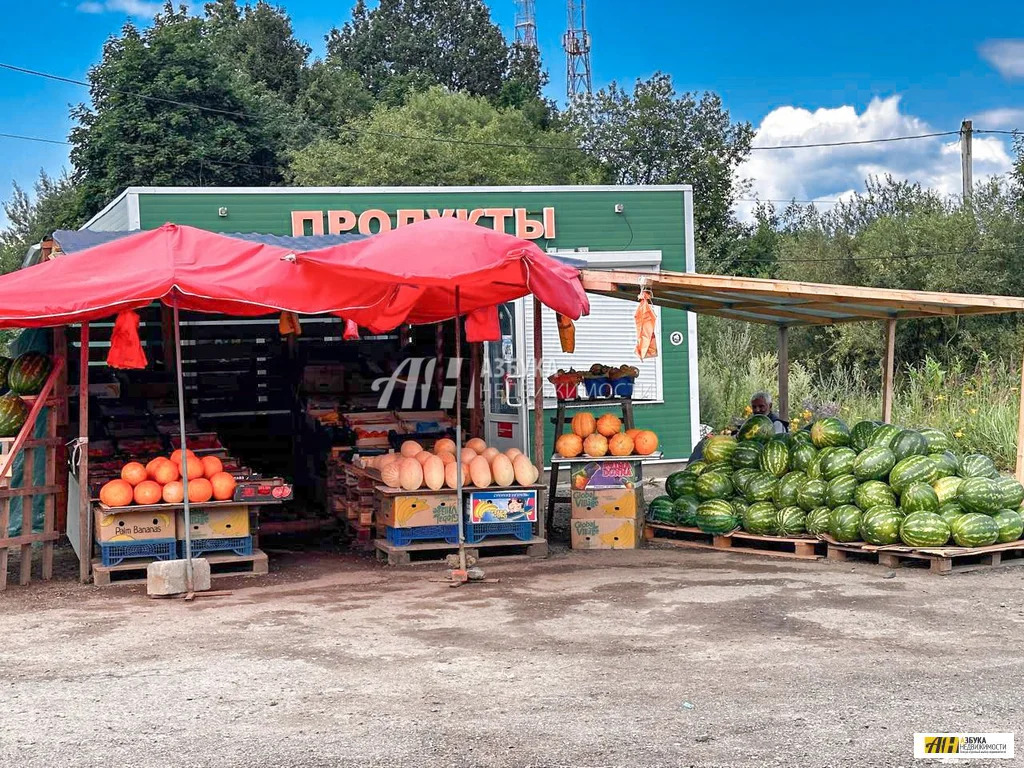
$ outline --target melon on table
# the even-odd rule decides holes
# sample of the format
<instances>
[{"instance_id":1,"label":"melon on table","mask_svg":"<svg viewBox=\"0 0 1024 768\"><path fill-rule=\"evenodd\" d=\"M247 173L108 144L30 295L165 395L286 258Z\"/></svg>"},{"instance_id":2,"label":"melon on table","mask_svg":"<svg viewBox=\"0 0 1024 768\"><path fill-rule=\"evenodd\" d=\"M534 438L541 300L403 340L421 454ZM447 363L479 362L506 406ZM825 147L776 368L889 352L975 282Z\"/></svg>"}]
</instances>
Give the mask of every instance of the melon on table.
<instances>
[{"instance_id":1,"label":"melon on table","mask_svg":"<svg viewBox=\"0 0 1024 768\"><path fill-rule=\"evenodd\" d=\"M495 484L501 487L507 487L512 485L515 480L513 465L507 456L499 453L491 461L490 470Z\"/></svg>"},{"instance_id":2,"label":"melon on table","mask_svg":"<svg viewBox=\"0 0 1024 768\"><path fill-rule=\"evenodd\" d=\"M409 458L414 457L423 450L421 444L412 440L408 440L403 442L400 449L401 455Z\"/></svg>"},{"instance_id":3,"label":"melon on table","mask_svg":"<svg viewBox=\"0 0 1024 768\"><path fill-rule=\"evenodd\" d=\"M423 479L423 483L432 490L438 490L444 485L445 475L445 465L439 457L435 455L430 455L422 465Z\"/></svg>"},{"instance_id":4,"label":"melon on table","mask_svg":"<svg viewBox=\"0 0 1024 768\"><path fill-rule=\"evenodd\" d=\"M474 485L481 488L491 486L492 478L490 466L486 458L482 455L477 457L470 462L470 477Z\"/></svg>"},{"instance_id":5,"label":"melon on table","mask_svg":"<svg viewBox=\"0 0 1024 768\"><path fill-rule=\"evenodd\" d=\"M419 489L423 483L423 467L417 459L408 457L401 460L398 465L399 477L399 486L403 489L409 491Z\"/></svg>"},{"instance_id":6,"label":"melon on table","mask_svg":"<svg viewBox=\"0 0 1024 768\"><path fill-rule=\"evenodd\" d=\"M513 461L513 468L516 482L520 485L530 485L536 482L539 476L539 472L526 455L520 453Z\"/></svg>"},{"instance_id":7,"label":"melon on table","mask_svg":"<svg viewBox=\"0 0 1024 768\"><path fill-rule=\"evenodd\" d=\"M479 454L483 453L487 446L484 440L480 438L471 438L466 444L466 448L468 448Z\"/></svg>"}]
</instances>

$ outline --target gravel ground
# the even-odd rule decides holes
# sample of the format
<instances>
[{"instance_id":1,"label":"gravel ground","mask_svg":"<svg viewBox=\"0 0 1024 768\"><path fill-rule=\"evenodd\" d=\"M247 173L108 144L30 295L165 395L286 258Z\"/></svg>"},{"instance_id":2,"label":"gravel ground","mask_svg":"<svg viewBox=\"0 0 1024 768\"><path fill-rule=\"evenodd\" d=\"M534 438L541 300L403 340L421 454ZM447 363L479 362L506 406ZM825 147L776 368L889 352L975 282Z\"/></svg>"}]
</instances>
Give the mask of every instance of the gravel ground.
<instances>
[{"instance_id":1,"label":"gravel ground","mask_svg":"<svg viewBox=\"0 0 1024 768\"><path fill-rule=\"evenodd\" d=\"M357 557L327 553L272 555L270 577L217 581L232 595L189 602L148 600L140 587L95 588L65 581L11 587L1 595L0 765L7 766L447 766L911 766L914 731L1013 731L1024 722L1024 567L939 577L913 569L891 574L871 564L808 563L686 550L650 549L636 551L558 553L544 561L510 561L485 566L501 583L448 588L438 565L391 569Z\"/></svg>"}]
</instances>

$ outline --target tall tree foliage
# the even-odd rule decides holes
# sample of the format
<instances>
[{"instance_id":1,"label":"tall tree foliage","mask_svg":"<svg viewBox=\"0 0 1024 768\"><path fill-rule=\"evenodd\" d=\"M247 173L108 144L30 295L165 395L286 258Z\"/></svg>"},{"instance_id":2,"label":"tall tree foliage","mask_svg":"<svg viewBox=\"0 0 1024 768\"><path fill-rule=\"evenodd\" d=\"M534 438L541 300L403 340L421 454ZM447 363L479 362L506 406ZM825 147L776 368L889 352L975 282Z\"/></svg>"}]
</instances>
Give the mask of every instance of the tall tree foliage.
<instances>
[{"instance_id":1,"label":"tall tree foliage","mask_svg":"<svg viewBox=\"0 0 1024 768\"><path fill-rule=\"evenodd\" d=\"M0 272L6 273L20 266L29 247L37 243L57 229L70 229L78 227L84 219L79 187L65 174L55 178L41 171L31 196L15 183L12 197L1 205L8 223L0 232Z\"/></svg>"}]
</instances>

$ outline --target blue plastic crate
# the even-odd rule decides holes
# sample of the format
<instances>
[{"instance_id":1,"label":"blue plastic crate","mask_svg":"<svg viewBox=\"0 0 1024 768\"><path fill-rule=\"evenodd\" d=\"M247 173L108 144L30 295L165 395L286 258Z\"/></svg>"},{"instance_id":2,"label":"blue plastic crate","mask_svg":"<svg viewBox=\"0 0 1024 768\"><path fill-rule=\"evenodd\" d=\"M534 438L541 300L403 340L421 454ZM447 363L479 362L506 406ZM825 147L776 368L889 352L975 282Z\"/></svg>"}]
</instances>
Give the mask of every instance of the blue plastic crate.
<instances>
[{"instance_id":1,"label":"blue plastic crate","mask_svg":"<svg viewBox=\"0 0 1024 768\"><path fill-rule=\"evenodd\" d=\"M224 552L229 551L240 556L251 555L253 551L252 536L206 539L193 539L191 543L192 555L196 557L207 552ZM182 540L177 543L181 558L185 557L186 542Z\"/></svg>"},{"instance_id":2,"label":"blue plastic crate","mask_svg":"<svg viewBox=\"0 0 1024 768\"><path fill-rule=\"evenodd\" d=\"M136 541L128 543L122 542L100 544L101 554L101 561L104 566L116 566L126 559L141 558L155 558L159 560L170 560L178 558L176 539L159 539L157 540Z\"/></svg>"},{"instance_id":3,"label":"blue plastic crate","mask_svg":"<svg viewBox=\"0 0 1024 768\"><path fill-rule=\"evenodd\" d=\"M440 525L403 528L386 527L386 540L391 544L397 546L405 546L419 540L431 540L442 539L450 544L458 544L458 524L452 525Z\"/></svg>"},{"instance_id":4,"label":"blue plastic crate","mask_svg":"<svg viewBox=\"0 0 1024 768\"><path fill-rule=\"evenodd\" d=\"M466 542L471 543L479 543L489 536L506 536L511 535L522 541L530 541L533 537L533 523L529 521L511 522L490 522L473 524L467 521L466 526Z\"/></svg>"}]
</instances>

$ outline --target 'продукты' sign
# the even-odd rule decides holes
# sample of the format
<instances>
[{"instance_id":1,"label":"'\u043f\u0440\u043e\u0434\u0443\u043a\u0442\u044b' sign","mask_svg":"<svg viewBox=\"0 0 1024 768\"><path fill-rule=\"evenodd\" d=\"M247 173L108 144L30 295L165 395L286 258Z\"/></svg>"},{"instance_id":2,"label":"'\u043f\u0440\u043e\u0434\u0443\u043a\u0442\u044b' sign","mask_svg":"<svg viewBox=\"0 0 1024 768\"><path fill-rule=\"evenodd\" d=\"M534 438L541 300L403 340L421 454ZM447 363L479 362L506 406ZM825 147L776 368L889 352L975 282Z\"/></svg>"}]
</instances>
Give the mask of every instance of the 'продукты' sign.
<instances>
[{"instance_id":1,"label":"'\u043f\u0440\u043e\u0434\u0443\u043a\u0442\u044b' sign","mask_svg":"<svg viewBox=\"0 0 1024 768\"><path fill-rule=\"evenodd\" d=\"M350 210L297 210L291 212L292 236L356 233L367 235L379 233L427 219L442 218L454 218L474 224L489 225L496 231L505 232L507 222L512 221L515 236L530 240L555 238L555 207L542 207L539 219L526 208L504 207L475 208L459 208L429 209L407 208L397 209L393 215L382 209L368 209L358 213Z\"/></svg>"}]
</instances>

